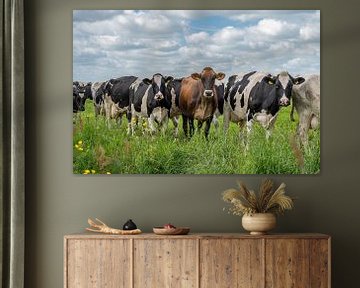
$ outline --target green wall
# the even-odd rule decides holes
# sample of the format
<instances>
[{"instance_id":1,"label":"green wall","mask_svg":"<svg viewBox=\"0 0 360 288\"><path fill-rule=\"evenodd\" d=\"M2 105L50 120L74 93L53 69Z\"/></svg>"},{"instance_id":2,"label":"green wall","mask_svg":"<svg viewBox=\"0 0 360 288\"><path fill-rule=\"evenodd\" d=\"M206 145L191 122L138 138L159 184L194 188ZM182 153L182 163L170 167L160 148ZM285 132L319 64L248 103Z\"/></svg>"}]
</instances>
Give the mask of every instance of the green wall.
<instances>
[{"instance_id":1,"label":"green wall","mask_svg":"<svg viewBox=\"0 0 360 288\"><path fill-rule=\"evenodd\" d=\"M111 225L120 227L128 218L132 218L144 231L150 231L152 226L168 222L178 225L190 225L195 232L240 232L240 218L229 215L221 209L225 206L220 199L220 192L234 185L236 179L241 179L255 188L263 176L122 176L118 175L86 177L72 175L72 117L70 96L72 77L72 9L122 9L126 8L171 9L179 8L190 9L321 9L321 107L322 127L321 174L314 176L271 176L278 184L284 180L289 194L298 196L295 210L279 219L278 232L318 232L330 234L333 238L332 266L333 270L333 287L358 287L360 230L359 211L360 194L359 183L360 143L358 119L360 93L355 90L359 82L359 75L360 23L358 13L358 1L266 1L230 1L155 1L41 0L25 1L26 63L26 244L26 287L43 288L63 288L63 235L83 231L88 216L101 218Z\"/></svg>"}]
</instances>

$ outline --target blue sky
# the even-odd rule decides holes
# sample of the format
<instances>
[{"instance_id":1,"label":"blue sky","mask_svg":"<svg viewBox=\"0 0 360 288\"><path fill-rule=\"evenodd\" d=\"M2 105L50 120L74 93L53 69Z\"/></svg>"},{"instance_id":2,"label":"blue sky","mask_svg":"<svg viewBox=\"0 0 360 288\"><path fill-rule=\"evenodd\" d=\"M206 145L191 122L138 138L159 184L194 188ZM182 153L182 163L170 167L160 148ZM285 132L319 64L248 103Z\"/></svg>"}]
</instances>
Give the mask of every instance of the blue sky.
<instances>
[{"instance_id":1,"label":"blue sky","mask_svg":"<svg viewBox=\"0 0 360 288\"><path fill-rule=\"evenodd\" d=\"M216 71L223 71L228 77L234 74L258 70L275 74L285 70L294 75L320 74L320 10L314 10L200 10L147 10L143 11L123 10L74 10L73 15L73 79L83 81L98 81L128 75L135 75L143 78L150 77L155 73L177 77L187 76L194 72L199 72L206 66L211 66Z\"/></svg>"}]
</instances>

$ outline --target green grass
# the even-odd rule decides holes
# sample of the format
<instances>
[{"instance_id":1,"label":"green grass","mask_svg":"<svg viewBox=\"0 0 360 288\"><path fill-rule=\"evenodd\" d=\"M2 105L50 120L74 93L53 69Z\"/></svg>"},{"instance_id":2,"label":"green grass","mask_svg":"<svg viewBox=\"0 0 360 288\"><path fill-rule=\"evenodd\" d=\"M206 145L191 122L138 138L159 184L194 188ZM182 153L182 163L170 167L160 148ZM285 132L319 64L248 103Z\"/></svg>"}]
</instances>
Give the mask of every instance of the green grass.
<instances>
[{"instance_id":1,"label":"green grass","mask_svg":"<svg viewBox=\"0 0 360 288\"><path fill-rule=\"evenodd\" d=\"M289 118L290 107L283 108L278 117L272 136L267 141L264 130L256 124L248 138L247 148L239 137L237 124L231 123L226 137L223 132L222 117L220 117L219 130L217 134L212 124L208 142L204 136L204 128L189 140L183 134L181 120L179 124L179 136L176 140L173 135L174 128L171 120L165 134L143 135L140 128L133 137L126 134L127 124L125 117L120 125L111 119L109 128L103 116L95 118L93 105L91 101L86 102L86 111L78 114L74 119L73 152L73 172L81 175L85 170L89 173L104 174L108 172L114 174L309 174L320 173L320 130L310 131L309 138L309 145L304 149L296 148L297 146L293 140L297 122L291 122Z\"/></svg>"}]
</instances>

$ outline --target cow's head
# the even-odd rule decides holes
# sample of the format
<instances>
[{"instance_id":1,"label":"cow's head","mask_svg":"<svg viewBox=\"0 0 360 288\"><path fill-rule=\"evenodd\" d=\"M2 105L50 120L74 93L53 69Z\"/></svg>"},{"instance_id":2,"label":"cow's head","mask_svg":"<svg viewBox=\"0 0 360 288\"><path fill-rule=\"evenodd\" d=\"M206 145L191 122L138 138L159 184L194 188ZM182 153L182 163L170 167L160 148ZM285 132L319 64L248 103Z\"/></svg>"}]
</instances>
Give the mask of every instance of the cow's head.
<instances>
[{"instance_id":1,"label":"cow's head","mask_svg":"<svg viewBox=\"0 0 360 288\"><path fill-rule=\"evenodd\" d=\"M85 96L86 84L82 82L76 81L74 82L73 83L73 87L75 86L79 97L84 98Z\"/></svg>"},{"instance_id":2,"label":"cow's head","mask_svg":"<svg viewBox=\"0 0 360 288\"><path fill-rule=\"evenodd\" d=\"M211 67L205 67L199 75L199 73L195 73L191 74L191 77L196 80L201 80L204 87L204 89L203 96L208 97L213 97L214 95L214 89L215 79L222 80L225 76L224 72L220 72L216 73Z\"/></svg>"},{"instance_id":3,"label":"cow's head","mask_svg":"<svg viewBox=\"0 0 360 288\"><path fill-rule=\"evenodd\" d=\"M302 77L295 77L297 78L292 77L289 73L284 71L277 75L276 77L271 75L268 75L264 77L264 81L271 85L274 85L277 100L278 98L279 100L279 105L282 106L288 106L290 103L293 85L298 85L304 82L306 80Z\"/></svg>"},{"instance_id":4,"label":"cow's head","mask_svg":"<svg viewBox=\"0 0 360 288\"><path fill-rule=\"evenodd\" d=\"M84 98L82 98L80 97L78 92L73 90L73 112L75 113L81 111L85 111L85 103Z\"/></svg>"},{"instance_id":5,"label":"cow's head","mask_svg":"<svg viewBox=\"0 0 360 288\"><path fill-rule=\"evenodd\" d=\"M85 90L84 95L86 99L89 99L93 100L93 98L91 88L92 84L93 83L89 82L85 85Z\"/></svg>"},{"instance_id":6,"label":"cow's head","mask_svg":"<svg viewBox=\"0 0 360 288\"><path fill-rule=\"evenodd\" d=\"M100 106L104 101L104 97L107 90L107 88L110 88L110 86L108 87L107 86L109 82L110 81L104 81L106 82L102 82L98 88L96 89L95 94L95 99L92 99L96 102L94 104L98 106ZM110 84L111 85L111 88L113 84Z\"/></svg>"},{"instance_id":7,"label":"cow's head","mask_svg":"<svg viewBox=\"0 0 360 288\"><path fill-rule=\"evenodd\" d=\"M143 82L148 85L151 85L151 89L153 90L154 98L156 101L160 101L164 99L166 97L167 85L174 78L171 76L164 76L159 73L155 73L157 74L154 74L151 80L147 78L143 79Z\"/></svg>"},{"instance_id":8,"label":"cow's head","mask_svg":"<svg viewBox=\"0 0 360 288\"><path fill-rule=\"evenodd\" d=\"M102 84L100 89L102 90L103 95L107 97L111 96L112 92L112 89L114 85L115 79L111 79L107 81L104 83L104 87Z\"/></svg>"},{"instance_id":9,"label":"cow's head","mask_svg":"<svg viewBox=\"0 0 360 288\"><path fill-rule=\"evenodd\" d=\"M85 103L86 99L85 92L86 87L84 83L78 81L74 81L76 82L73 82L73 112L84 111L85 111Z\"/></svg>"}]
</instances>

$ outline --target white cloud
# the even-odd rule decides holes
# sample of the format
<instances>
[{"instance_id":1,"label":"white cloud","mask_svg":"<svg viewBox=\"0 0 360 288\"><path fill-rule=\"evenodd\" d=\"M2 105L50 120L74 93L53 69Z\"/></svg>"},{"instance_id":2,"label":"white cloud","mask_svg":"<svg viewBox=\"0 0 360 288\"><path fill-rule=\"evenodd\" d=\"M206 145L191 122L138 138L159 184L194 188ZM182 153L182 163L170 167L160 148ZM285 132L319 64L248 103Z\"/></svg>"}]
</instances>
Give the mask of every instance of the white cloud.
<instances>
[{"instance_id":1,"label":"white cloud","mask_svg":"<svg viewBox=\"0 0 360 288\"><path fill-rule=\"evenodd\" d=\"M194 33L187 36L185 38L187 42L187 43L192 44L198 44L202 43L203 44L209 41L209 34L205 32L197 32L199 33Z\"/></svg>"},{"instance_id":2,"label":"white cloud","mask_svg":"<svg viewBox=\"0 0 360 288\"><path fill-rule=\"evenodd\" d=\"M284 65L283 67L292 67L296 66L295 67L301 63L301 58L294 58L290 60L285 64Z\"/></svg>"},{"instance_id":3,"label":"white cloud","mask_svg":"<svg viewBox=\"0 0 360 288\"><path fill-rule=\"evenodd\" d=\"M131 74L141 77L149 77L156 72L177 77L188 75L196 71L200 72L203 67L212 65L217 71L221 70L229 76L240 71L260 70L275 73L285 69L294 74L309 73L319 73L320 45L320 11L265 11L215 11L189 10L131 11L74 11L74 39L73 43L74 67L74 79L87 81L102 80Z\"/></svg>"},{"instance_id":4,"label":"white cloud","mask_svg":"<svg viewBox=\"0 0 360 288\"><path fill-rule=\"evenodd\" d=\"M320 35L320 30L318 25L312 26L314 25L307 25L301 28L300 29L300 35L301 39L307 40L311 40L318 39Z\"/></svg>"},{"instance_id":5,"label":"white cloud","mask_svg":"<svg viewBox=\"0 0 360 288\"><path fill-rule=\"evenodd\" d=\"M232 27L234 26L227 26L215 33L214 36L215 41L222 44L222 45L226 45L238 42L239 41L243 41L245 31L243 29Z\"/></svg>"},{"instance_id":6,"label":"white cloud","mask_svg":"<svg viewBox=\"0 0 360 288\"><path fill-rule=\"evenodd\" d=\"M254 30L258 31L260 33L267 34L265 35L275 36L281 33L284 29L287 23L286 22L272 19L263 19L259 21L259 23L254 28Z\"/></svg>"}]
</instances>

